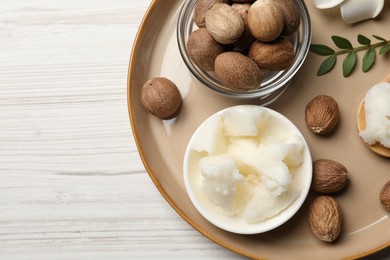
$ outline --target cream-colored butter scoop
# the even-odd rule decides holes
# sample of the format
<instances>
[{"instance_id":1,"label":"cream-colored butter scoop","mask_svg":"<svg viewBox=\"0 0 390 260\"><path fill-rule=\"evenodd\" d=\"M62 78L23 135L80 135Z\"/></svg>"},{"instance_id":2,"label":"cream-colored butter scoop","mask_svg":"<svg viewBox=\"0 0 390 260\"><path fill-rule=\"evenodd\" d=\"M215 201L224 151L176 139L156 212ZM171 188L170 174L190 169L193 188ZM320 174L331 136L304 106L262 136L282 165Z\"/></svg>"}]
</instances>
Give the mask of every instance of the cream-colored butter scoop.
<instances>
[{"instance_id":1,"label":"cream-colored butter scoop","mask_svg":"<svg viewBox=\"0 0 390 260\"><path fill-rule=\"evenodd\" d=\"M335 7L340 5L340 9L342 18L346 23L350 24L369 19L377 17L382 10L384 5L384 0L312 0L313 4L319 9L327 9Z\"/></svg>"},{"instance_id":2,"label":"cream-colored butter scoop","mask_svg":"<svg viewBox=\"0 0 390 260\"><path fill-rule=\"evenodd\" d=\"M377 17L382 10L384 5L384 0L346 0L341 3L340 7L342 19L347 23L355 23L360 21Z\"/></svg>"},{"instance_id":3,"label":"cream-colored butter scoop","mask_svg":"<svg viewBox=\"0 0 390 260\"><path fill-rule=\"evenodd\" d=\"M320 9L328 9L336 6L342 3L345 0L312 0L312 1L317 8Z\"/></svg>"},{"instance_id":4,"label":"cream-colored butter scoop","mask_svg":"<svg viewBox=\"0 0 390 260\"><path fill-rule=\"evenodd\" d=\"M358 109L357 116L357 125L359 132L363 131L366 127L365 108L364 103L364 99L363 99L360 104ZM384 146L377 142L378 143L376 143L372 145L367 144L368 147L374 152L382 156L390 158L390 148L388 148ZM390 82L390 74L382 81L383 82Z\"/></svg>"}]
</instances>

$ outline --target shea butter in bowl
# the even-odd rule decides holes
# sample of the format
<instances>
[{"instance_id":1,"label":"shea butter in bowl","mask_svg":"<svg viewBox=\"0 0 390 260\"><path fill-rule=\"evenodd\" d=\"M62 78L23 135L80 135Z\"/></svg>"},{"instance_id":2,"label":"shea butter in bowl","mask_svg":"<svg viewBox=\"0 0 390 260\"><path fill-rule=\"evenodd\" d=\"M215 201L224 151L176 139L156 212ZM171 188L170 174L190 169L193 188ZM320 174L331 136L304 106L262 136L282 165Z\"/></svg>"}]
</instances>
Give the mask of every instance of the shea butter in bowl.
<instances>
[{"instance_id":1,"label":"shea butter in bowl","mask_svg":"<svg viewBox=\"0 0 390 260\"><path fill-rule=\"evenodd\" d=\"M306 198L311 185L312 173L312 162L309 148L303 136L294 124L281 114L268 108L252 105L241 105L227 108L214 114L204 121L193 134L186 149L183 168L185 187L194 206L207 220L216 226L227 231L240 234L258 234L274 229L286 222L299 210Z\"/></svg>"}]
</instances>

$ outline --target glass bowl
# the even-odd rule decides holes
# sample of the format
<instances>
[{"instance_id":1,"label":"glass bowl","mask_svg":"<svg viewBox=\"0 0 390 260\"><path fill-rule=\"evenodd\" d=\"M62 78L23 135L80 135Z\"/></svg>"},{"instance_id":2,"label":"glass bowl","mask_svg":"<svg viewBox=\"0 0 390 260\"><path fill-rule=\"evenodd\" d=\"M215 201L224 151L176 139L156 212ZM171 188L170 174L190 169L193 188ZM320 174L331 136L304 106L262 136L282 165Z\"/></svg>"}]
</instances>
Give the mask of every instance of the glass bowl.
<instances>
[{"instance_id":1,"label":"glass bowl","mask_svg":"<svg viewBox=\"0 0 390 260\"><path fill-rule=\"evenodd\" d=\"M304 2L300 0L293 0L300 14L301 20L299 29L293 35L286 37L294 44L295 58L292 64L288 69L281 71L268 72L264 75L260 86L254 90L246 91L237 91L226 88L216 77L214 73L203 70L193 63L189 57L187 51L186 46L190 33L198 28L193 19L195 5L198 0L186 0L181 7L177 24L177 40L180 53L184 62L193 76L201 83L207 87L219 93L230 97L246 99L255 98L259 98L261 105L269 104L282 94L289 84L291 80L301 67L308 53L311 41L311 26L309 14L306 6Z\"/></svg>"}]
</instances>

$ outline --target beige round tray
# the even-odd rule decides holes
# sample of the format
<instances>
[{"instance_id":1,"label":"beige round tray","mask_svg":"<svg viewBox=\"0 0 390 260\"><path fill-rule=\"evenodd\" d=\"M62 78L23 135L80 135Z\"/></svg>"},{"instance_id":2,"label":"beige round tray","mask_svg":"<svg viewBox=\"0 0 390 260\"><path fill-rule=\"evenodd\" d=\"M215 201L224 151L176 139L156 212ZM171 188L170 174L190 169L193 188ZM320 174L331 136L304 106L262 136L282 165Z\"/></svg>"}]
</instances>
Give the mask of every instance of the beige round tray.
<instances>
[{"instance_id":1,"label":"beige round tray","mask_svg":"<svg viewBox=\"0 0 390 260\"><path fill-rule=\"evenodd\" d=\"M189 200L184 187L182 172L183 157L186 146L192 134L202 121L215 112L232 105L243 104L256 104L257 100L233 100L211 92L191 77L180 56L176 40L176 25L178 13L182 0L154 0L151 5L140 27L134 46L129 67L128 100L131 124L140 155L151 178L163 196L182 217L196 229L215 242L229 249L249 257L267 259L351 259L367 255L384 248L390 246L390 220L389 215L380 204L378 197L381 188L390 178L389 171L390 161L371 152L358 135L356 124L356 112L361 101L368 89L387 75L390 70L388 58L378 57L374 68L368 73L364 73L357 67L354 73L348 78L343 77L341 71L342 60L338 61L333 71L325 76L317 77L316 71L323 58L309 53L307 60L285 93L269 107L282 113L297 125L305 137L310 147L313 159L327 158L339 161L349 170L351 182L345 191L335 197L341 206L344 222L341 237L333 244L325 243L314 238L307 225L307 206L316 195L311 193L303 207L294 218L276 230L259 235L239 235L226 232L212 225L199 214ZM373 34L388 36L388 27L390 20L388 1L379 19L354 25L347 25L341 20L339 10L335 9L324 11L317 10L309 0L305 0L312 18L313 36L313 43L325 43L332 46L331 35L339 35L355 40L358 33ZM182 111L177 119L169 121L162 121L148 114L143 108L140 101L140 90L144 82L154 76L163 76L169 78L177 84L184 99ZM306 105L313 97L320 94L333 96L339 105L341 116L340 123L332 136L322 137L312 134L307 128L304 121L304 113ZM359 52L360 61L362 56Z\"/></svg>"}]
</instances>

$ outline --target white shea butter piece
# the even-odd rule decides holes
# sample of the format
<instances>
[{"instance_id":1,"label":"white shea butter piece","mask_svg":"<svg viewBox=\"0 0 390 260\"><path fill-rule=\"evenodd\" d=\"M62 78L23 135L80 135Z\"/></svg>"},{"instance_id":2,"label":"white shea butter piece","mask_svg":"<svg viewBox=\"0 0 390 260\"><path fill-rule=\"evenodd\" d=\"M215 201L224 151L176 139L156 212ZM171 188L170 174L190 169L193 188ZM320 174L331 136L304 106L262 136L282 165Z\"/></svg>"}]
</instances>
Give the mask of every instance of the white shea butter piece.
<instances>
[{"instance_id":1,"label":"white shea butter piece","mask_svg":"<svg viewBox=\"0 0 390 260\"><path fill-rule=\"evenodd\" d=\"M260 184L261 185L256 186L252 199L249 202L243 213L243 217L247 222L251 223L263 221L279 213L289 205L298 197L299 193L297 192L287 192L280 196L275 197L271 195L266 187Z\"/></svg>"},{"instance_id":2,"label":"white shea butter piece","mask_svg":"<svg viewBox=\"0 0 390 260\"><path fill-rule=\"evenodd\" d=\"M210 155L214 155L222 153L226 150L227 143L226 139L222 133L223 121L222 116L215 116L206 121L204 126L200 130L200 131L193 144L192 149L199 152L206 152Z\"/></svg>"},{"instance_id":3,"label":"white shea butter piece","mask_svg":"<svg viewBox=\"0 0 390 260\"><path fill-rule=\"evenodd\" d=\"M261 222L278 214L289 206L300 194L293 183L294 175L299 174L298 168L303 164L304 142L300 136L289 128L286 124L275 118L264 108L252 106L238 106L234 109L227 110L210 119L203 127L193 143L192 149L198 152L208 152L199 154L200 158L198 164L201 175L201 190L212 205L223 210L224 214L241 218L248 223Z\"/></svg>"},{"instance_id":4,"label":"white shea butter piece","mask_svg":"<svg viewBox=\"0 0 390 260\"><path fill-rule=\"evenodd\" d=\"M224 114L224 134L228 136L257 136L262 127L262 125L266 124L267 119L270 115L267 111L260 108L254 107L247 107L243 106L236 109L228 111Z\"/></svg>"},{"instance_id":5,"label":"white shea butter piece","mask_svg":"<svg viewBox=\"0 0 390 260\"><path fill-rule=\"evenodd\" d=\"M243 180L243 176L239 173L234 160L231 156L227 155L219 155L215 156L203 157L199 162L199 168L202 175L204 179L203 186L204 190L208 196L214 204L221 207L230 213L233 209L233 201L236 194L236 187L239 182Z\"/></svg>"},{"instance_id":6,"label":"white shea butter piece","mask_svg":"<svg viewBox=\"0 0 390 260\"><path fill-rule=\"evenodd\" d=\"M366 128L362 131L359 134L367 144L371 145L377 142L390 149L390 83L381 83L372 87L367 93L364 100L365 110Z\"/></svg>"},{"instance_id":7,"label":"white shea butter piece","mask_svg":"<svg viewBox=\"0 0 390 260\"><path fill-rule=\"evenodd\" d=\"M276 197L280 195L288 189L288 185L291 183L292 177L287 166L281 161L264 160L260 165L259 163L259 168L261 175L261 181L269 191L271 195Z\"/></svg>"},{"instance_id":8,"label":"white shea butter piece","mask_svg":"<svg viewBox=\"0 0 390 260\"><path fill-rule=\"evenodd\" d=\"M256 184L261 180L273 195L277 196L287 189L287 187L291 181L291 176L288 168L282 161L286 153L287 147L286 145L279 144L279 155L278 152L278 147L270 145L266 147L272 151L264 151L265 148L261 149L260 147L264 147L263 145L257 146L254 140L246 139L236 139L227 147L227 153L235 159L237 166L242 174L246 176L252 175L252 182L256 176L258 180Z\"/></svg>"},{"instance_id":9,"label":"white shea butter piece","mask_svg":"<svg viewBox=\"0 0 390 260\"><path fill-rule=\"evenodd\" d=\"M241 173L246 176L251 174L255 174L258 177L260 173L257 170L257 166L259 159L261 159L262 155L259 149L258 150L258 145L255 139L233 139L228 146L226 152L228 154L234 159Z\"/></svg>"},{"instance_id":10,"label":"white shea butter piece","mask_svg":"<svg viewBox=\"0 0 390 260\"><path fill-rule=\"evenodd\" d=\"M302 164L303 160L303 151L304 147L303 143L291 143L287 145L287 153L284 159L283 160L289 168L297 167Z\"/></svg>"}]
</instances>

